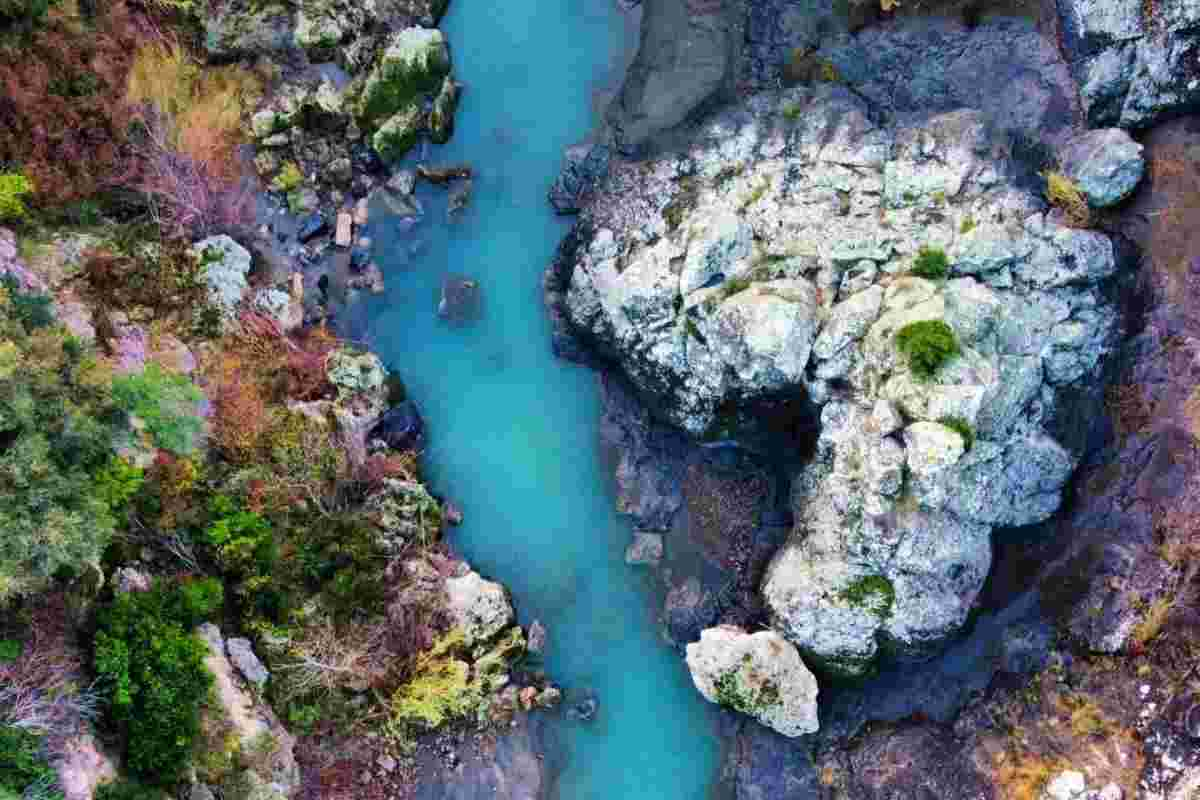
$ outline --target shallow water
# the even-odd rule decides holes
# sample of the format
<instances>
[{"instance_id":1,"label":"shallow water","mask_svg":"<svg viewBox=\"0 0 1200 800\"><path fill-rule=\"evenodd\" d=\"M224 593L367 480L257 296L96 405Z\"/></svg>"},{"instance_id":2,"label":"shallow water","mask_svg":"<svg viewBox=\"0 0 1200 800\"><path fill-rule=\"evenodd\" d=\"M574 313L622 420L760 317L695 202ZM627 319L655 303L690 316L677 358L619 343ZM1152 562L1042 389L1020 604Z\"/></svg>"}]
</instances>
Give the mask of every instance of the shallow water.
<instances>
[{"instance_id":1,"label":"shallow water","mask_svg":"<svg viewBox=\"0 0 1200 800\"><path fill-rule=\"evenodd\" d=\"M593 124L594 93L613 86L628 32L612 0L514 0L501 4L456 0L442 27L450 39L456 75L467 86L452 142L430 154L432 163L470 161L477 169L471 206L456 224L445 225L445 192L424 185L418 192L427 214L419 227L403 233L375 207L370 232L388 287L383 297L369 301L364 337L403 379L426 418L430 435L424 463L432 485L464 508L466 522L452 533L453 544L480 570L512 588L523 624L539 617L550 629L546 670L570 690L594 689L601 707L593 724L561 722L562 763L555 794L564 800L704 798L716 778L719 754L714 711L695 691L682 661L662 643L655 620L657 600L649 578L622 563L631 530L615 515L610 466L603 463L598 440L599 396L594 372L553 358L540 289L541 274L569 223L554 217L544 197L567 146L584 137ZM452 328L435 315L437 289L446 272L479 279L484 291L484 318L469 328Z\"/></svg>"}]
</instances>

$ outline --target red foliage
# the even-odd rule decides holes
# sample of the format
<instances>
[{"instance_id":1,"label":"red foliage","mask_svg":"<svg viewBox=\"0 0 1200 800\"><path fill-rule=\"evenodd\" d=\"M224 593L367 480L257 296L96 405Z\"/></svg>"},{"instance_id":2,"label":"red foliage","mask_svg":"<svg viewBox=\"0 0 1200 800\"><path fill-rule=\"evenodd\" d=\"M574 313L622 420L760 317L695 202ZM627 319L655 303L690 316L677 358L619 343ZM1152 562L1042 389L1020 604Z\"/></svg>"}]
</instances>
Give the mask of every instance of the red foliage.
<instances>
[{"instance_id":1,"label":"red foliage","mask_svg":"<svg viewBox=\"0 0 1200 800\"><path fill-rule=\"evenodd\" d=\"M308 332L297 340L295 349L289 352L287 361L288 373L288 396L304 401L319 399L327 396L334 390L327 377L326 362L329 353L337 347L337 340L325 330L319 328Z\"/></svg>"},{"instance_id":2,"label":"red foliage","mask_svg":"<svg viewBox=\"0 0 1200 800\"><path fill-rule=\"evenodd\" d=\"M246 463L254 459L271 424L271 419L261 391L254 381L247 378L241 369L231 369L224 374L216 390L214 400L213 441L226 457L234 463Z\"/></svg>"},{"instance_id":3,"label":"red foliage","mask_svg":"<svg viewBox=\"0 0 1200 800\"><path fill-rule=\"evenodd\" d=\"M86 28L75 21L50 17L43 28L30 34L26 41L0 48L0 161L16 164L34 181L37 200L44 204L64 203L84 198L109 185L123 159L125 136L131 117L123 101L127 73L140 39L149 32L149 20L120 1L102 5L92 26Z\"/></svg>"},{"instance_id":4,"label":"red foliage","mask_svg":"<svg viewBox=\"0 0 1200 800\"><path fill-rule=\"evenodd\" d=\"M360 469L360 480L366 484L369 489L375 489L382 485L383 481L390 478L399 478L409 480L415 480L415 460L411 454L375 454L367 457Z\"/></svg>"}]
</instances>

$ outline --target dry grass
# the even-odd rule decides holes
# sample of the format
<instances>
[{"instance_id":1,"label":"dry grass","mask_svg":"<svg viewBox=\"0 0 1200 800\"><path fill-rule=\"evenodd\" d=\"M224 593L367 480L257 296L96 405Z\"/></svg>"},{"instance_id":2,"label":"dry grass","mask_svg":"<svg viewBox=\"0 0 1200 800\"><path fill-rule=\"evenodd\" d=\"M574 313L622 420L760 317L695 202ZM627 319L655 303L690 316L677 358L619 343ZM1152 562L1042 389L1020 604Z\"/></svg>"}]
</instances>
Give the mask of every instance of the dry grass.
<instances>
[{"instance_id":1,"label":"dry grass","mask_svg":"<svg viewBox=\"0 0 1200 800\"><path fill-rule=\"evenodd\" d=\"M1045 192L1048 201L1053 205L1061 209L1064 213L1068 224L1074 227L1087 227L1091 224L1092 218L1091 210L1086 199L1076 183L1062 173L1054 171L1048 171L1042 174L1046 182Z\"/></svg>"},{"instance_id":2,"label":"dry grass","mask_svg":"<svg viewBox=\"0 0 1200 800\"><path fill-rule=\"evenodd\" d=\"M1175 604L1174 597L1161 597L1152 602L1141 621L1135 628L1131 636L1133 644L1136 649L1142 649L1162 631L1168 620Z\"/></svg>"},{"instance_id":3,"label":"dry grass","mask_svg":"<svg viewBox=\"0 0 1200 800\"><path fill-rule=\"evenodd\" d=\"M179 43L152 42L139 48L131 67L126 86L126 102L137 108L151 107L169 119L169 142L176 150L215 167L226 177L236 177L237 171L234 149L244 141L243 119L248 111L257 103L263 92L262 81L255 75L240 66L204 67Z\"/></svg>"},{"instance_id":4,"label":"dry grass","mask_svg":"<svg viewBox=\"0 0 1200 800\"><path fill-rule=\"evenodd\" d=\"M1027 753L1003 752L998 755L995 774L997 787L1005 800L1039 800L1043 789L1051 778L1069 766L1064 760Z\"/></svg>"}]
</instances>

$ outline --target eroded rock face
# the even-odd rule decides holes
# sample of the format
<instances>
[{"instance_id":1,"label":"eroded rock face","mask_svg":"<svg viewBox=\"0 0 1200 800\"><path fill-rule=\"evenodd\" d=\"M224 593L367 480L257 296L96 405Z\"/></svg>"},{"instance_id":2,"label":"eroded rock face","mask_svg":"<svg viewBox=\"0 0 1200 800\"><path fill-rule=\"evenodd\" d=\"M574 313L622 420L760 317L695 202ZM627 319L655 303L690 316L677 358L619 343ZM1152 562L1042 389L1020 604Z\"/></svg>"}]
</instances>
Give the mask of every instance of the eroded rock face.
<instances>
[{"instance_id":1,"label":"eroded rock face","mask_svg":"<svg viewBox=\"0 0 1200 800\"><path fill-rule=\"evenodd\" d=\"M1062 27L1062 48L1078 83L1081 100L1091 126L1116 125L1123 127L1145 127L1165 118L1194 110L1200 103L1200 5L1188 0L1172 0L1147 6L1137 0L1060 0L1057 5Z\"/></svg>"},{"instance_id":2,"label":"eroded rock face","mask_svg":"<svg viewBox=\"0 0 1200 800\"><path fill-rule=\"evenodd\" d=\"M752 634L730 625L703 630L700 641L688 645L686 651L687 663L697 689L711 702L718 703L750 715L765 725L790 738L818 730L816 697L818 689L816 680L803 663L795 647L773 631L762 631Z\"/></svg>"},{"instance_id":3,"label":"eroded rock face","mask_svg":"<svg viewBox=\"0 0 1200 800\"><path fill-rule=\"evenodd\" d=\"M852 675L865 671L883 643L903 655L922 655L961 627L991 567L991 529L1041 522L1057 509L1080 442L1055 440L1060 395L1094 380L1113 344L1118 321L1106 290L1118 269L1119 253L1106 235L1062 226L1039 198L1018 186L1003 137L993 133L982 112L956 111L888 126L878 124L861 99L840 87L828 85L760 95L702 125L680 152L641 163L615 162L559 263L563 315L574 333L620 366L654 409L693 435L736 434L729 426L773 402L803 399L822 408L817 457L794 481L795 532L769 568L762 591L776 628L827 671ZM897 345L898 334L913 322L948 325L957 352L926 377ZM944 275L913 273L922 250L944 256Z\"/></svg>"}]
</instances>

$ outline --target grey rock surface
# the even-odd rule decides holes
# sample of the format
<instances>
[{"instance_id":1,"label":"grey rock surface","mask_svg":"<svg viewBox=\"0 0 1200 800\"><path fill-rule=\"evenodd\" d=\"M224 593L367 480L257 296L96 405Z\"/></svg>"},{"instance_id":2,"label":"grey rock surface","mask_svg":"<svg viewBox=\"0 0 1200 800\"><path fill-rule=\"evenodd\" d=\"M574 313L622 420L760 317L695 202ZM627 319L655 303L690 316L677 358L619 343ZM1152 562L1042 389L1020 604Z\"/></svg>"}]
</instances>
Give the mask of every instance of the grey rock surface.
<instances>
[{"instance_id":1,"label":"grey rock surface","mask_svg":"<svg viewBox=\"0 0 1200 800\"><path fill-rule=\"evenodd\" d=\"M768 569L761 591L774 625L825 671L860 675L881 648L912 656L931 652L962 626L990 569L992 528L1035 524L1056 511L1078 455L1056 441L1059 395L1096 377L1113 345L1118 319L1106 287L1118 272L1118 252L1107 235L1060 226L1040 198L1023 188L1005 142L984 112L962 110L882 124L861 97L838 86L824 85L761 94L698 125L676 151L635 163L617 158L586 206L547 283L568 329L593 352L617 364L655 411L695 437L737 437L741 420L774 403L823 406L816 459L794 481L795 532ZM952 330L959 351L928 380L913 373L896 337L907 324L940 320ZM928 281L909 272L922 247L944 251L950 271L947 280ZM643 482L652 471L630 470Z\"/></svg>"},{"instance_id":2,"label":"grey rock surface","mask_svg":"<svg viewBox=\"0 0 1200 800\"><path fill-rule=\"evenodd\" d=\"M249 251L229 236L222 234L197 241L192 248L193 255L201 261L210 301L227 316L231 316L249 287L247 277L251 267L252 258Z\"/></svg>"},{"instance_id":3,"label":"grey rock surface","mask_svg":"<svg viewBox=\"0 0 1200 800\"><path fill-rule=\"evenodd\" d=\"M706 699L752 716L766 726L789 738L818 730L816 679L804 664L794 646L772 631L760 631L752 634L733 626L721 626L704 630L699 641L686 646L686 660L696 687Z\"/></svg>"},{"instance_id":4,"label":"grey rock surface","mask_svg":"<svg viewBox=\"0 0 1200 800\"><path fill-rule=\"evenodd\" d=\"M1137 0L1058 0L1057 8L1061 26L1063 52L1078 83L1080 96L1090 125L1139 128L1200 108L1200 4L1186 0L1177 0L1148 6Z\"/></svg>"},{"instance_id":5,"label":"grey rock surface","mask_svg":"<svg viewBox=\"0 0 1200 800\"><path fill-rule=\"evenodd\" d=\"M1085 132L1071 138L1058 153L1063 173L1075 182L1093 208L1104 208L1115 205L1130 195L1140 183L1145 171L1144 148L1121 129L1102 129Z\"/></svg>"},{"instance_id":6,"label":"grey rock surface","mask_svg":"<svg viewBox=\"0 0 1200 800\"><path fill-rule=\"evenodd\" d=\"M504 585L484 579L475 571L469 571L462 575L445 580L445 589L448 600L448 609L456 625L462 626L467 645L488 641L514 622L515 614Z\"/></svg>"},{"instance_id":7,"label":"grey rock surface","mask_svg":"<svg viewBox=\"0 0 1200 800\"><path fill-rule=\"evenodd\" d=\"M635 531L633 540L626 549L625 556L626 563L633 566L657 566L663 557L663 538L662 534L639 531Z\"/></svg>"},{"instance_id":8,"label":"grey rock surface","mask_svg":"<svg viewBox=\"0 0 1200 800\"><path fill-rule=\"evenodd\" d=\"M270 676L269 672L254 652L250 640L242 638L232 638L225 641L228 658L246 680L260 688L265 685Z\"/></svg>"}]
</instances>

